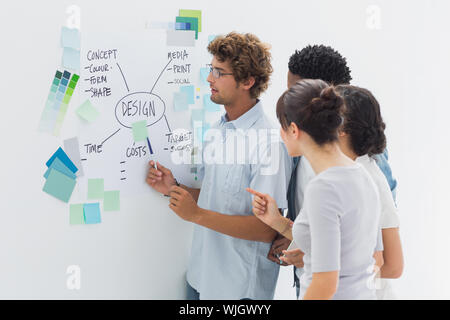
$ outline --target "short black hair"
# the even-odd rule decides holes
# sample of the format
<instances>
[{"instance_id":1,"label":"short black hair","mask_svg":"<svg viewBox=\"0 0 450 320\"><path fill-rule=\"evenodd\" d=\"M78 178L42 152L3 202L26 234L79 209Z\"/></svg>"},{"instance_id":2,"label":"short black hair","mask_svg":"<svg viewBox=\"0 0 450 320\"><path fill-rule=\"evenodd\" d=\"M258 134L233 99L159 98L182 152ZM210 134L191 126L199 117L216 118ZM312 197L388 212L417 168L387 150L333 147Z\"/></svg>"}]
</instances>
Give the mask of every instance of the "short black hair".
<instances>
[{"instance_id":1,"label":"short black hair","mask_svg":"<svg viewBox=\"0 0 450 320\"><path fill-rule=\"evenodd\" d=\"M352 78L350 74L351 72L344 57L338 52L329 46L319 45L310 45L299 51L297 49L294 54L290 57L288 66L289 70L292 74L300 76L303 79L320 79L332 85L349 84Z\"/></svg>"}]
</instances>

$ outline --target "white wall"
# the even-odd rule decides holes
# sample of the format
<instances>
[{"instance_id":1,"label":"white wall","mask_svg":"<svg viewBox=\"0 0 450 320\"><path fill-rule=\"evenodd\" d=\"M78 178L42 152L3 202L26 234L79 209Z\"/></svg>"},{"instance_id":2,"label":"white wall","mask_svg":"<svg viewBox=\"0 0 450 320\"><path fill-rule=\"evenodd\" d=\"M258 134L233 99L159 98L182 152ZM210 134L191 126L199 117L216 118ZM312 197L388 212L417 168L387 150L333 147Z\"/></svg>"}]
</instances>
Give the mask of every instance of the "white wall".
<instances>
[{"instance_id":1,"label":"white wall","mask_svg":"<svg viewBox=\"0 0 450 320\"><path fill-rule=\"evenodd\" d=\"M449 237L449 217L448 190L450 150L447 146L449 109L448 98L450 45L444 34L450 28L447 17L450 7L448 1L369 1L363 0L323 1L173 1L169 2L131 1L113 3L109 1L20 1L3 4L0 13L2 75L1 79L3 120L0 130L2 153L0 182L2 198L0 209L2 217L0 227L0 298L182 298L184 272L189 251L191 228L167 209L149 211L153 204L147 197L122 200L122 216L97 229L72 229L67 225L66 208L41 196L43 163L62 141L37 135L36 128L49 88L49 78L59 64L61 52L56 50L61 26L66 22L65 8L74 3L81 7L81 32L125 30L130 31L143 29L148 20L166 20L175 16L180 8L203 9L203 31L210 34L226 33L232 30L256 33L262 40L272 44L274 73L271 87L262 98L267 113L275 119L275 102L285 88L288 57L295 51L309 44L329 44L346 56L354 78L352 83L370 89L379 100L387 127L388 144L393 172L399 183L398 195L405 260L404 274L394 285L400 298L450 298L447 288L450 284L448 251ZM275 298L294 299L291 268L282 268ZM72 291L66 289L66 267L71 264L79 264L82 269L82 290ZM381 30L367 28L368 5L377 5L381 10ZM178 237L174 239L172 230L179 231Z\"/></svg>"}]
</instances>

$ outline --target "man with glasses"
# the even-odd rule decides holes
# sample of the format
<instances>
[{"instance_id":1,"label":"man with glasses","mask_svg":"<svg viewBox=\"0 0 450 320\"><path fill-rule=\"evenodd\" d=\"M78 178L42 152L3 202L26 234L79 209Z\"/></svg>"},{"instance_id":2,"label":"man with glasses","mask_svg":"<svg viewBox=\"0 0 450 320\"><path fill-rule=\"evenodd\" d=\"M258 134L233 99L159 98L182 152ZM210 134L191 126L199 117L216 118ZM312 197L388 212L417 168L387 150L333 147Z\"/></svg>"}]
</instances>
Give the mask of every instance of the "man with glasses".
<instances>
[{"instance_id":1,"label":"man with glasses","mask_svg":"<svg viewBox=\"0 0 450 320\"><path fill-rule=\"evenodd\" d=\"M221 118L209 131L219 133L219 138L212 141L206 137L203 149L203 164L199 167L198 176L203 178L201 189L194 189L177 183L170 170L159 164L156 169L152 160L146 182L159 192L170 196L170 208L183 219L195 224L190 258L187 274L187 291L188 299L273 299L279 269L279 265L265 258L277 233L252 214L252 196L244 190L248 187L273 195L280 207L287 208L286 196L288 180L291 169L291 160L279 138L278 127L267 118L258 99L261 93L267 89L272 70L269 47L252 34L241 34L233 32L225 36L216 37L208 46L208 51L213 55L211 71L207 79L210 84L212 101L224 106L226 112ZM245 151L234 154L234 143L232 150L228 147L231 139L245 144ZM204 160L222 151L225 153L223 158L213 162ZM229 161L230 152L239 158L243 157L245 161ZM257 143L250 143L252 133L258 137ZM277 169L269 172L264 171L268 165Z\"/></svg>"}]
</instances>

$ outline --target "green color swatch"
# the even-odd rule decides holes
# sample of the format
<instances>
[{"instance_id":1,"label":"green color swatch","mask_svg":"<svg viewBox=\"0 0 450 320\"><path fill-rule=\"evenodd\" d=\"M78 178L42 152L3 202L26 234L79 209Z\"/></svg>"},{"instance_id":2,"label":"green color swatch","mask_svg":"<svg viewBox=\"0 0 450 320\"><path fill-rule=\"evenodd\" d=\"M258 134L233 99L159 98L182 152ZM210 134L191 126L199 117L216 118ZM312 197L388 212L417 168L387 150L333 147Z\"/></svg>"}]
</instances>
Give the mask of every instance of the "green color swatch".
<instances>
[{"instance_id":1,"label":"green color swatch","mask_svg":"<svg viewBox=\"0 0 450 320\"><path fill-rule=\"evenodd\" d=\"M86 100L82 105L77 108L76 112L80 117L89 122L93 122L99 115L99 113L94 107L89 100Z\"/></svg>"},{"instance_id":2,"label":"green color swatch","mask_svg":"<svg viewBox=\"0 0 450 320\"><path fill-rule=\"evenodd\" d=\"M180 9L179 12L179 16L182 17L193 17L198 19L198 31L201 32L202 30L202 14L201 10L192 10Z\"/></svg>"},{"instance_id":3,"label":"green color swatch","mask_svg":"<svg viewBox=\"0 0 450 320\"><path fill-rule=\"evenodd\" d=\"M119 211L120 209L120 191L105 191L104 194L104 200L103 207L104 211Z\"/></svg>"},{"instance_id":4,"label":"green color swatch","mask_svg":"<svg viewBox=\"0 0 450 320\"><path fill-rule=\"evenodd\" d=\"M70 207L70 223L71 225L84 224L84 205L82 204L71 204Z\"/></svg>"},{"instance_id":5,"label":"green color swatch","mask_svg":"<svg viewBox=\"0 0 450 320\"><path fill-rule=\"evenodd\" d=\"M147 124L146 120L142 120L144 121L139 121L132 124L133 137L135 142L145 141L147 139L148 135L147 128Z\"/></svg>"},{"instance_id":6,"label":"green color swatch","mask_svg":"<svg viewBox=\"0 0 450 320\"><path fill-rule=\"evenodd\" d=\"M64 202L68 203L76 184L76 180L71 178L60 172L56 170L51 169L43 188L43 191L57 198Z\"/></svg>"},{"instance_id":7,"label":"green color swatch","mask_svg":"<svg viewBox=\"0 0 450 320\"><path fill-rule=\"evenodd\" d=\"M89 179L88 182L88 199L103 199L104 197L104 179Z\"/></svg>"},{"instance_id":8,"label":"green color swatch","mask_svg":"<svg viewBox=\"0 0 450 320\"><path fill-rule=\"evenodd\" d=\"M195 30L195 39L198 39L198 20L197 18L187 17L176 17L176 22L180 22L189 23L191 24L191 29L189 30Z\"/></svg>"}]
</instances>

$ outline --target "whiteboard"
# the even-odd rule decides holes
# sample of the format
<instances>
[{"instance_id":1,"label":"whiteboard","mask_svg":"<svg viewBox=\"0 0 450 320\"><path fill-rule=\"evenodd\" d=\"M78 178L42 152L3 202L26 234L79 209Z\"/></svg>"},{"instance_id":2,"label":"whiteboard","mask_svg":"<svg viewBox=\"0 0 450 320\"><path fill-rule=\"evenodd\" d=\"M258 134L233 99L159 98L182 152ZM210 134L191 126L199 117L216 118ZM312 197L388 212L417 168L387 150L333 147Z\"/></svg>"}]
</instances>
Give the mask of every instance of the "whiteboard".
<instances>
[{"instance_id":1,"label":"whiteboard","mask_svg":"<svg viewBox=\"0 0 450 320\"><path fill-rule=\"evenodd\" d=\"M439 36L448 26L449 1L373 1L349 0L344 3L330 0L310 1L281 1L271 2L230 0L223 3L203 0L162 2L144 1L114 2L104 0L92 1L33 1L19 0L3 5L0 15L2 75L0 82L4 114L0 130L2 152L0 176L1 199L0 248L0 298L32 298L85 299L98 298L175 299L184 297L184 282L192 235L192 226L178 218L168 207L167 199L155 193L141 181L142 189L131 187L122 189L120 212L110 212L99 225L75 227L68 224L68 206L42 192L45 163L66 138L78 136L81 144L100 143L120 127L104 103L96 105L102 113L98 126L90 127L80 122L74 110L87 98L77 89L74 93L59 137L37 133L37 127L55 71L61 68L62 49L60 43L61 27L72 21L67 10L72 5L80 6L81 41L110 44L112 36L124 34L139 37L150 31L152 21L173 22L180 8L202 10L204 31L199 32L197 64L204 66L211 61L205 49L208 36L232 31L251 32L272 45L274 71L269 89L261 98L266 114L276 121L275 104L286 86L287 61L293 52L309 44L324 44L333 46L345 56L352 70L353 84L371 89L379 101L386 124L391 167L400 184L397 197L400 210L406 269L396 288L405 298L448 297L449 277L442 276L450 268L450 260L442 252L448 251L448 203L446 199L449 156L440 139L429 139L448 135L446 100L449 47ZM111 160L107 172L99 171L98 175L105 178L105 188L119 188L109 172L130 145L130 131L124 128L105 143L105 157L97 161ZM155 77L150 68L141 73L136 67L149 61L139 58L139 63L119 61L131 92L151 90ZM275 298L293 299L292 270L282 267ZM81 286L78 291L67 288L69 266L80 266ZM86 197L84 182L81 177L70 202L84 201ZM112 78L120 90L112 101L113 106L127 93L123 80L115 74ZM97 173L96 157L91 155L86 164L85 179ZM164 87L156 86L158 92L169 109L171 96L165 96ZM374 7L380 9L381 24L373 23ZM164 121L149 127L150 137L158 127L165 131ZM110 35L104 39L91 39L95 34ZM177 127L176 118L170 117L168 124ZM219 115L211 115L207 122L212 123ZM161 72L164 66L158 63L154 70ZM140 176L140 171L129 175Z\"/></svg>"}]
</instances>

